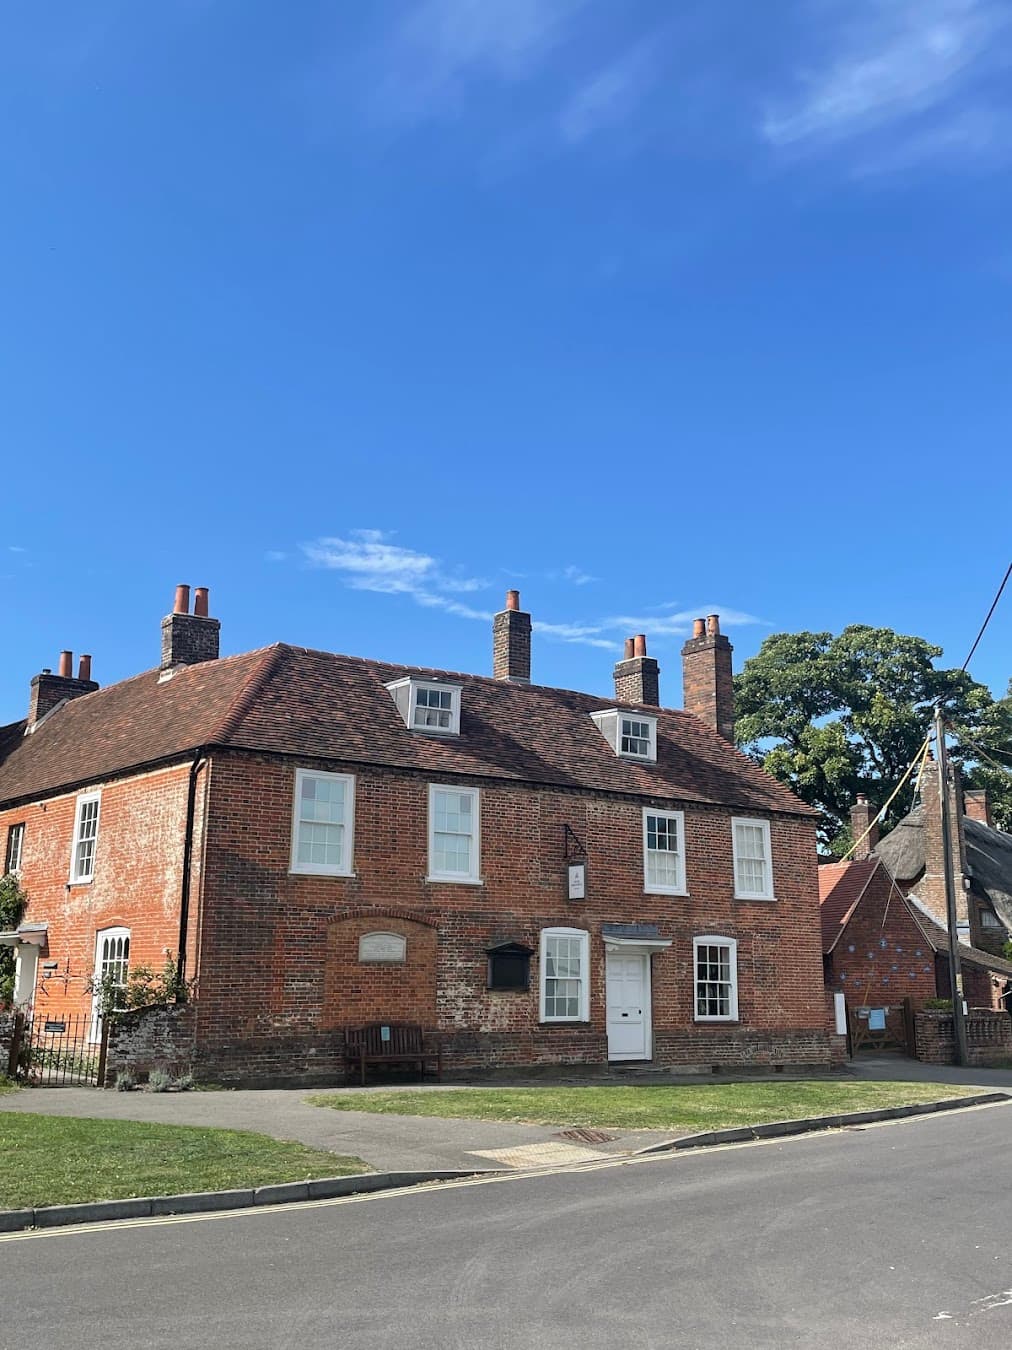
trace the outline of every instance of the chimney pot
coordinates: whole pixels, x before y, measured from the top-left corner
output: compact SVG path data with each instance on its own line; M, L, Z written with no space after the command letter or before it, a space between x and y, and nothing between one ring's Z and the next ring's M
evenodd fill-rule
M624 639L624 658L616 664L614 671L615 695L617 701L653 706L659 705L659 666L656 660L647 655L645 635L641 634Z
M91 668L92 656L89 654L82 654L79 663L78 680L91 681Z
M693 638L698 639L705 636L705 626L703 618L696 618L693 622Z
M631 660L634 656L634 637L629 637L624 640L624 660Z
M520 594L518 589L509 589L506 594L506 610L519 611L520 607Z
M59 676L62 678L73 678L73 673L72 667L73 661L73 651L65 650L60 653L58 669Z
M220 622L208 616L208 587L196 588L193 614L189 613L190 586L181 585L176 588L175 610L163 619L161 627L162 647L161 667L163 671L184 665L192 665L218 659L219 654Z
M643 634L639 634L634 637L634 656L643 657L647 656L646 636Z
M706 632L708 636L718 636L720 632L719 623L719 616L716 614L707 615L706 622Z

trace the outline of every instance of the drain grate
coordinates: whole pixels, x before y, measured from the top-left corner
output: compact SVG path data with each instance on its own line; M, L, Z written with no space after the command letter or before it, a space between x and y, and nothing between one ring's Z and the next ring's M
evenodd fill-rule
M580 1127L576 1127L558 1132L556 1137L572 1141L593 1144L599 1144L615 1140L618 1136L602 1130Z

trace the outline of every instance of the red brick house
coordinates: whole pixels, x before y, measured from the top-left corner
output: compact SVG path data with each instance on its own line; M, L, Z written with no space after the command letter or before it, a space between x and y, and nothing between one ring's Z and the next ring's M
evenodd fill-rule
M955 887L957 923L966 1000L971 1007L1002 1009L1005 1005L1007 983L1012 974L1012 964L1002 957L1012 931L1012 836L993 827L987 791L964 791L954 769L950 792L951 847ZM922 778L920 803L876 845L876 853L882 858L903 894L908 896L924 917L926 929L936 937L941 929L940 949L945 950L947 925L941 816L937 766L931 760ZM939 994L949 997L947 967L939 980Z
M855 861L820 865L819 882L825 979L828 989L845 994L849 1008L896 1005L908 997L921 1007L927 999L950 996L945 900L936 773L926 773L922 781L922 803L880 842L872 808L862 795L851 812L852 834L859 843ZM997 952L969 942L969 923L962 929L960 951L966 997L971 1008L1001 1008L1006 981L1012 976L1012 965ZM965 836L974 828L968 820L963 827L965 851L953 850L965 874L968 865ZM959 913L965 917L973 892L959 884ZM925 877L925 843L935 871ZM977 920L976 933L986 935L989 929Z
M814 813L732 747L731 647L713 615L683 647L684 712L658 706L658 667L641 638L628 641L611 700L530 683L530 621L514 591L494 621L493 678L386 664L281 644L223 659L203 589L190 614L188 587L179 587L175 611L163 621L161 667L100 690L86 657L76 678L67 652L58 673L34 677L28 720L0 730L0 836L31 900L18 942L20 999L51 1015L91 1009L90 980L176 955L194 986L185 1020L197 1076L233 1082L332 1081L343 1073L343 1027L364 1022L411 1021L440 1032L449 1069L619 1061L702 1067L747 1064L828 1065L842 1050L829 1025L822 981Z

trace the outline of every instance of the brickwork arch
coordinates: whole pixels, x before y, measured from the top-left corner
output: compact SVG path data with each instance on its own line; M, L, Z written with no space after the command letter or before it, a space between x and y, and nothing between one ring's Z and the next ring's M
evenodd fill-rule
M326 1030L373 1022L413 1022L432 1029L436 1024L436 964L438 937L434 923L415 914L386 908L367 909L336 917L327 924L323 1000L321 1027ZM363 935L376 932L393 933L405 938L405 958L403 963L389 964L359 961L359 942Z

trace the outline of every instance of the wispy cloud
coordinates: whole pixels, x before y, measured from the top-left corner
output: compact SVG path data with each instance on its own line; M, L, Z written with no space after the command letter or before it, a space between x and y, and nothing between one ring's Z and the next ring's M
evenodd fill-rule
M343 536L329 536L301 545L302 553L311 566L335 572L350 589L404 597L425 608L436 609L460 618L490 622L493 611L466 603L457 597L490 589L493 583L460 567L449 567L435 555L393 543L389 532L375 529L356 529ZM676 601L645 609L641 615L618 615L557 620L533 620L533 629L550 639L615 651L624 638L640 632L660 639L690 634L694 617L718 612L727 626L736 627L762 621L730 606L711 604L676 611ZM581 585L596 579L573 564L547 576Z
M434 556L391 543L388 532L374 529L351 530L347 538L332 536L302 545L302 552L312 565L339 572L345 584L352 589L410 596L416 603L428 608L439 608L463 618L491 620L491 612L476 609L453 599L452 595L478 591L488 586L485 580L446 569Z
M386 78L381 81L377 96L384 111L399 120L421 121L453 109L472 83L514 84L530 78L564 36L569 22L586 0L422 0L393 33L385 53Z
M656 73L655 47L651 41L641 41L619 57L587 78L562 108L559 120L559 130L563 141L571 146L581 143L596 133L627 119L653 83Z
M836 26L829 23L824 3L814 12L829 50L820 63L796 75L794 91L768 105L760 125L761 136L774 148L813 151L889 132L908 153L897 155L897 163L923 158L947 148L975 151L984 143L980 133L967 137L966 95L1009 57L998 37L1008 27L1012 14L1004 0L876 0L856 6L848 2L835 10L844 17Z
M8 551L14 553L24 553L27 551L25 547L21 546L13 545L8 545Z

